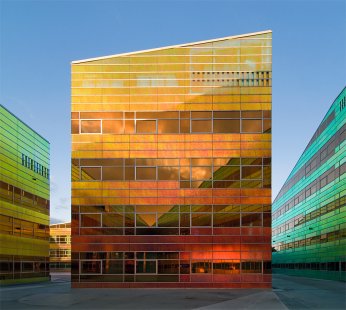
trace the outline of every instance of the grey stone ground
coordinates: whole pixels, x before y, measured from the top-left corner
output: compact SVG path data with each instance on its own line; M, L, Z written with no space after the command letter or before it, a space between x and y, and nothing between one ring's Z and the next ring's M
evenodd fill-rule
M260 310L303 309L323 309L334 310L346 308L345 291L345 283L339 282L278 275L273 275L273 290L247 289L75 289L71 290L68 275L54 274L51 283L30 284L4 287L0 289L1 305L0 310L15 309L33 309L37 310L44 309L87 309L182 309L201 310L224 309L256 309Z

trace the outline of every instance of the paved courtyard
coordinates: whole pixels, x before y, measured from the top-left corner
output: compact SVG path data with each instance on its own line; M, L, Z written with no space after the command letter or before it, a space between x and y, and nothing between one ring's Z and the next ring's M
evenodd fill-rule
M267 310L294 309L323 309L334 310L346 308L345 291L345 283L339 282L278 275L273 275L273 290L253 289L70 289L69 274L53 274L51 283L42 283L26 285L9 286L0 289L1 305L0 309L112 309L197 309L201 310L222 309L263 309Z

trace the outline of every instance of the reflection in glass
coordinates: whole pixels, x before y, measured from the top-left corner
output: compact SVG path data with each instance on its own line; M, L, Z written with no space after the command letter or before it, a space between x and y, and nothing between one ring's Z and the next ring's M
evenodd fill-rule
M101 133L101 121L99 120L82 120L81 123L81 133Z
M245 133L261 133L262 131L262 120L260 119L255 120L249 119L243 119L242 122L242 132Z
M136 133L156 133L156 121L152 120L138 120L136 123Z

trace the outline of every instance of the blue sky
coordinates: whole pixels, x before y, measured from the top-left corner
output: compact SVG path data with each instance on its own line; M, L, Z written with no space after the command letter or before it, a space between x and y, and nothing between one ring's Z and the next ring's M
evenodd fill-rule
M278 192L333 101L346 83L346 4L345 0L307 1L187 1L84 1L80 0L32 1L0 0L0 102L12 112L49 140L51 144L51 216L56 219L70 220L70 61L190 42L271 29L273 36L273 199Z

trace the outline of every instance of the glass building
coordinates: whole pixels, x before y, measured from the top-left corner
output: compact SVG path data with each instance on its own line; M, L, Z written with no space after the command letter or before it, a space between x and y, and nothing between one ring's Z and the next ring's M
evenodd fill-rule
M70 272L71 268L71 222L65 223L51 224L50 227L50 272Z
M346 254L346 169L346 98L346 89L344 88L334 101L276 198L273 204L273 268L275 272L301 276L340 280L345 280Z
M49 142L16 117L0 104L0 267L0 284L6 284L41 281L49 280L49 200L50 194L49 169L50 147Z
M231 37L72 62L72 287L227 287L232 288L271 287L271 47L271 30Z

